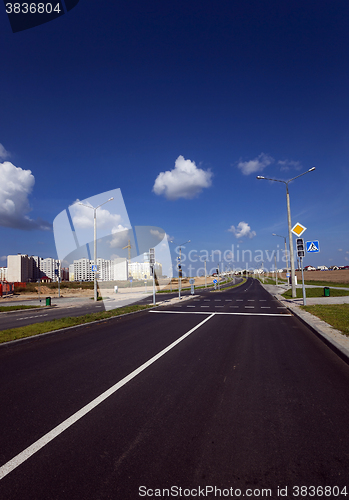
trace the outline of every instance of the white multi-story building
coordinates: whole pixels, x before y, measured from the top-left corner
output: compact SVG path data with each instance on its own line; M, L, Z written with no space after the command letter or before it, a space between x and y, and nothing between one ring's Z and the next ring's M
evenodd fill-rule
M111 261L111 280L116 280L114 281L121 280L119 281L127 280L128 278L128 263L127 259L123 258L116 258Z
M111 260L97 258L98 274L98 281L127 280L128 276L127 271L127 260L124 258L119 258ZM82 258L84 259L74 260L74 264L69 266L69 279L76 281L94 281L94 274L92 271L93 260Z
M9 282L26 282L32 280L33 260L25 254L18 254L16 255L11 255L7 256L8 278L7 278Z
M133 279L137 280L141 280L148 279L152 276L151 271L150 262L129 262L129 274ZM154 266L155 270L156 277L162 277L162 266L159 262L155 262Z
M70 264L69 267L69 281L74 281L74 264Z
M42 258L38 256L29 256L25 254L19 254L17 255L10 255L7 257L8 263L7 280L10 282L21 282L36 281L46 276L55 282L58 278L58 275L56 275L55 270L60 268L60 261L52 258Z
M94 279L94 274L92 271L92 265L93 261L90 260L85 258L83 258L78 260L74 260L74 281L93 281Z
M7 281L7 267L0 267L0 281Z

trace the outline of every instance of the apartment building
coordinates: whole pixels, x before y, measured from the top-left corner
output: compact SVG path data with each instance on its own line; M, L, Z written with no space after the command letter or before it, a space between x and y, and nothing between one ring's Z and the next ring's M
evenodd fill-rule
M55 282L58 278L55 271L60 268L60 261L52 258L42 258L38 256L29 256L25 254L18 254L16 255L11 255L7 256L8 269L7 274L7 280L10 282L21 282L36 281L46 276Z
M150 264L149 262L129 262L129 274L133 279L137 280L141 280L148 279L152 276ZM156 277L162 277L162 266L160 263L156 262L154 265Z
M112 260L102 259L97 259L98 276L97 277L99 281L127 280L128 276L127 271L127 260L124 258L117 258ZM69 266L69 281L94 281L94 274L92 271L92 266L95 261L85 258L74 260L73 264Z
M7 278L7 267L0 267L0 281L8 281Z

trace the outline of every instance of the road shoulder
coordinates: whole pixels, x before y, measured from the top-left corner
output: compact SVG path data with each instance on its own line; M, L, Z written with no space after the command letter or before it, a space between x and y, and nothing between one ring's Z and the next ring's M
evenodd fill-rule
M290 300L286 299L280 294L281 290L274 285L261 285L270 293L275 296L278 301L284 305L305 324L322 340L347 363L349 364L349 338L340 331L334 328L324 321L301 308L302 300L299 304L296 300ZM347 299L347 297L343 297L343 299ZM323 299L320 303L324 303ZM341 299L339 296L337 299Z

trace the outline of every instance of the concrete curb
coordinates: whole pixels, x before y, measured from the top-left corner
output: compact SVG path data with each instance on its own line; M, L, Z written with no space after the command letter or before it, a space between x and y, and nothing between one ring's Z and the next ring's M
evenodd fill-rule
M340 331L334 328L324 321L308 312L303 310L298 306L293 304L291 305L287 303L284 298L279 295L273 295L277 300L288 308L289 311L293 314L304 324L310 328L317 337L321 340L346 363L349 364L349 339Z

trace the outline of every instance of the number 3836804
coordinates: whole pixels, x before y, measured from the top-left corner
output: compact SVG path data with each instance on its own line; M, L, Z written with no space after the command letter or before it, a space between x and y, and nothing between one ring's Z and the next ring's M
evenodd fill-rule
M36 13L40 14L47 13L45 14L58 13L58 14L62 11L59 3L55 4L49 3L6 3L6 13L11 14L36 14Z

